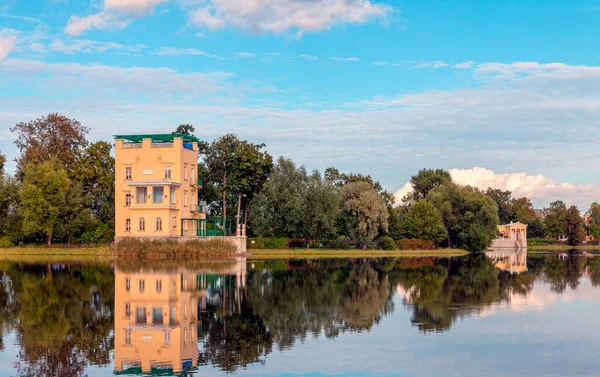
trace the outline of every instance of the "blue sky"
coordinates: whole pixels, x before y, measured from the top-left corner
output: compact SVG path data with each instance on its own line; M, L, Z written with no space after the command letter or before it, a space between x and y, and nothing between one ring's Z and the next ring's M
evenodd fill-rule
M0 3L0 151L12 159L17 153L9 126L58 110L90 127L91 140L109 139L116 132L168 132L181 123L194 123L199 137L209 140L229 131L254 141L266 142L271 154L288 156L310 168L337 167L345 171L370 173L392 192L398 190L421 167L455 169L462 183L507 188L532 198L539 207L559 197L586 209L590 202L600 199L600 177L596 167L600 152L594 145L600 134L600 50L598 46L600 6L591 1L461 1L267 0L158 0L43 1L7 0Z

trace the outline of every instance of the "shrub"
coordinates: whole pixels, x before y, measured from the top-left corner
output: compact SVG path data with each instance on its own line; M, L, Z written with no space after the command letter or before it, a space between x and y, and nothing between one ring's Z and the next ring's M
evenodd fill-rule
M410 239L405 238L395 242L397 247L402 250L431 250L435 249L435 243L430 240L421 240L412 238Z
M16 246L10 241L10 240L8 237L4 236L5 237L0 237L0 248L8 248Z
M176 258L200 257L209 259L216 258L233 257L237 250L234 244L221 239L201 240L191 240L184 242L180 242L168 239L164 240L148 240L126 237L118 241L112 249L118 256L127 257L135 257L137 258L147 256L151 257Z
M379 241L379 249L384 250L394 250L396 249L396 245L394 241L391 237L381 237Z
M263 238L260 237L256 238L247 238L247 249L285 249L289 248L289 240L286 238Z
M558 244L557 241L553 240L548 240L543 238L539 238L533 237L535 238L528 238L527 243L528 246L545 246Z
M343 239L336 239L332 240L328 240L323 242L323 247L327 249L338 249L345 250L350 248L351 244L351 242L347 240Z

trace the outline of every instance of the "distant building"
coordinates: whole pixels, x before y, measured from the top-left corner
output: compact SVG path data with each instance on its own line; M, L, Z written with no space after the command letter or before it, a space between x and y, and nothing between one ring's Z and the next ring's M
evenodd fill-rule
M512 240L516 241L522 248L527 246L527 225L519 222L511 222L511 223L498 226L498 232L501 238Z

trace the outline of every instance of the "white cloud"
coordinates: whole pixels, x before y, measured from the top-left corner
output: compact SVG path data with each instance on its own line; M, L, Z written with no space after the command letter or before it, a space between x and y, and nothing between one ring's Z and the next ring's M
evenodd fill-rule
M165 47L161 47L154 50L153 51L154 54L162 56L174 56L189 55L204 56L213 58L218 59L224 59L220 56L215 54L211 54L198 49L190 48L181 48Z
M16 38L16 36L10 36L6 37L0 37L0 62L1 62L5 59L6 59L10 52L14 49Z
M475 62L473 61L464 61L466 62L459 63L454 65L453 67L457 69L468 69L472 68L475 64Z
M300 38L304 32L319 32L332 27L347 24L359 24L368 22L378 18L385 19L394 9L390 6L382 3L374 4L367 0L316 0L300 2L296 0L212 0L209 5L194 11L190 13L190 22L201 27L205 27L210 30L217 30L230 26L247 30L258 33L271 33L277 35L289 33L294 33Z
M376 61L378 62L374 62L373 65L384 66L382 65L386 65L390 64L386 61Z
M525 173L508 173L500 174L488 169L479 167L475 167L471 169L450 169L449 171L454 182L460 185L469 185L485 191L488 187L504 190L510 190L514 198L526 197L534 201L546 203L556 199L567 198L584 198L591 201L600 196L600 190L592 184L582 185L576 185L568 182L558 183L554 180L546 177L540 174L536 175L528 175ZM409 182L395 193L396 202L401 203L403 197L408 193L412 192L412 188Z
M255 58L256 56L256 54L247 52L237 52L235 53L236 57L241 58Z
M338 61L344 61L348 62L353 61L360 61L360 59L355 57L347 57L343 58L339 57L331 57L331 60Z
M65 31L66 34L72 36L78 36L90 29L111 30L120 30L125 28L132 20L152 13L157 5L169 2L171 0L104 0L104 7L100 12L84 17L73 15L69 18Z
M318 58L319 57L311 55L305 54L300 54L299 57L306 60L317 60Z
M198 38L203 38L205 35L203 33L199 32L198 32L194 35Z
M2 13L1 15L0 13L0 17L4 17L14 19L20 20L33 23L38 23L41 21L39 20L31 17L14 15L10 14Z
M415 69L426 68L430 68L435 69L440 68L447 67L450 65L442 61L422 61L412 66L411 68Z

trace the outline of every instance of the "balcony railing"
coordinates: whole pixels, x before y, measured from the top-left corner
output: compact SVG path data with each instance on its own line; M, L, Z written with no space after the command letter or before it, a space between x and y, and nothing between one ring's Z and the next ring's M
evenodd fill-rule
M190 207L190 211L193 212L204 212L203 210L203 206L201 205L191 205Z
M191 186L196 186L200 188L202 187L202 179L198 178L197 181L197 182L192 181L191 184Z

